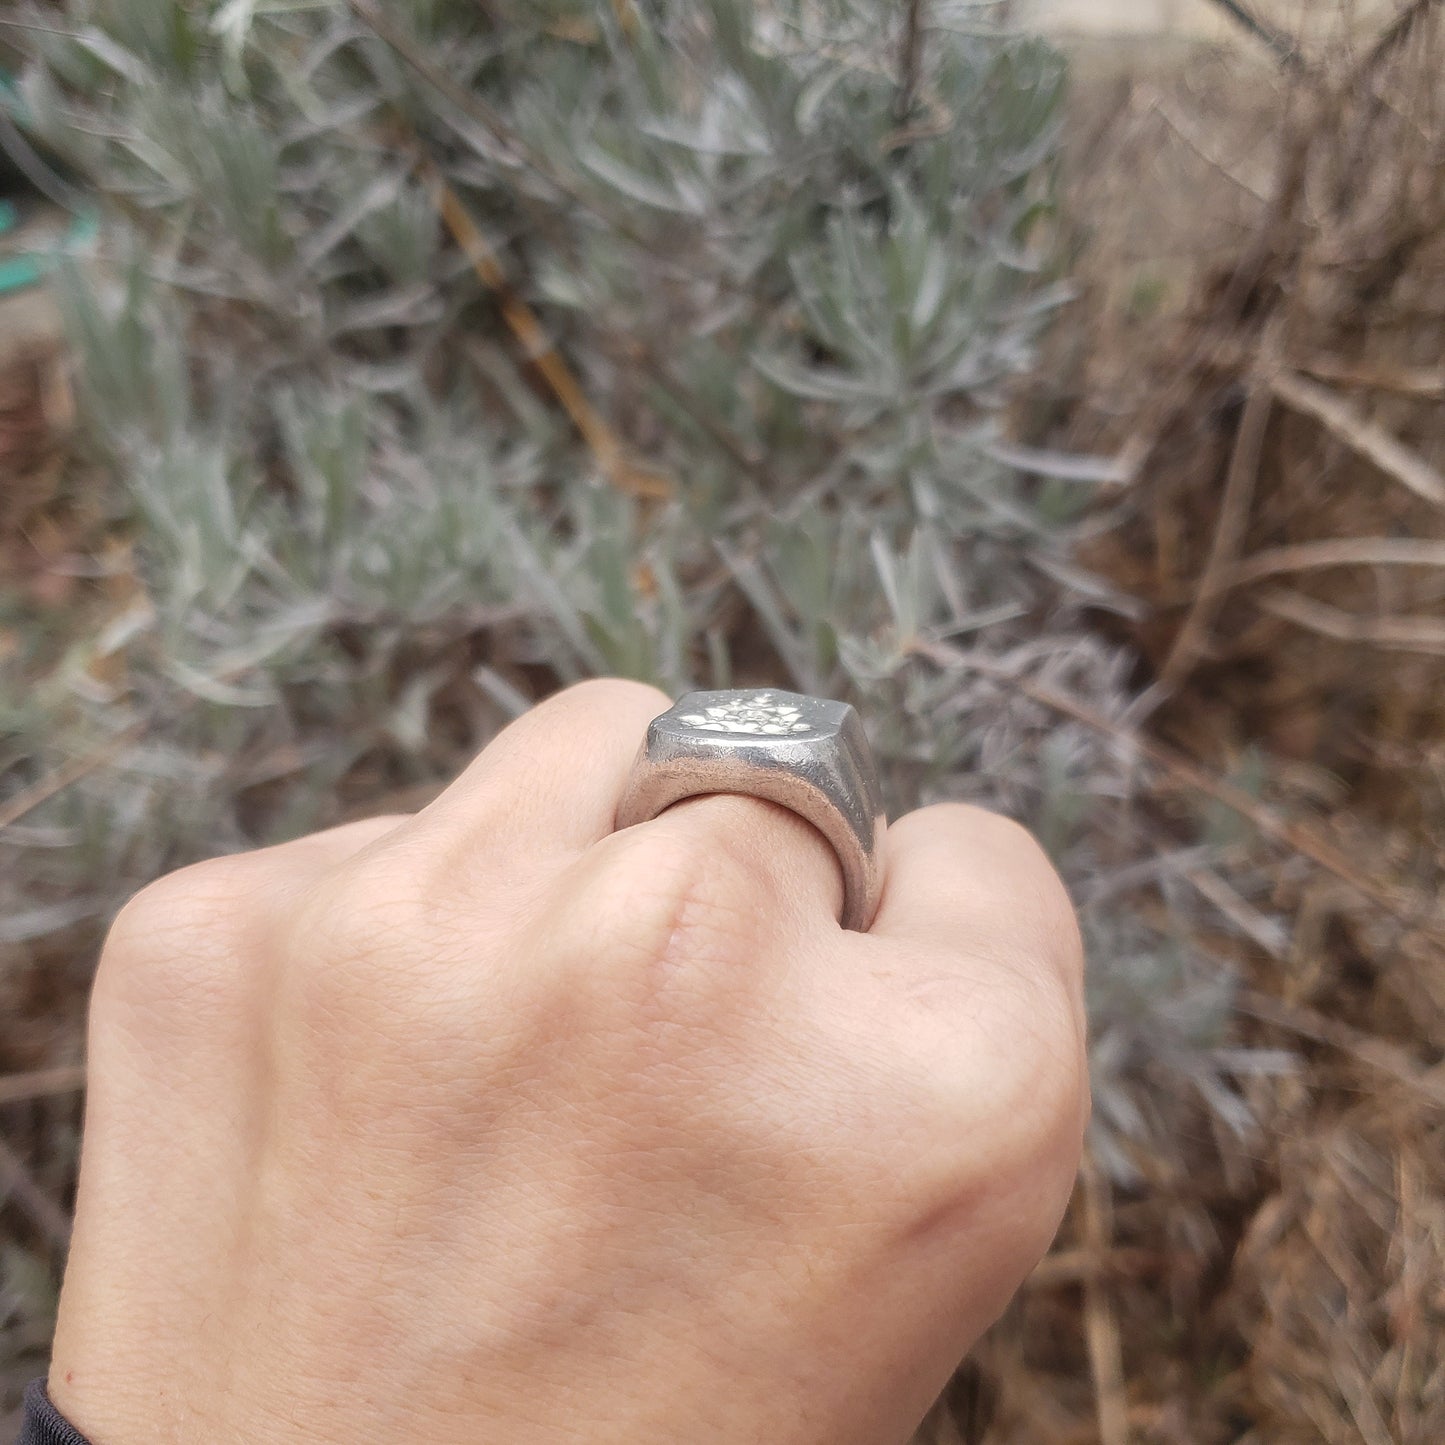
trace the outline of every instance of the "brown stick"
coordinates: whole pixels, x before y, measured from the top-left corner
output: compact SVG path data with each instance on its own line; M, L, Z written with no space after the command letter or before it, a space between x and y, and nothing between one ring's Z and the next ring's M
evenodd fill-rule
M1299 1004L1284 1001L1254 989L1243 989L1236 999L1236 1008L1243 1013L1345 1053L1393 1079L1437 1106L1445 1108L1445 1078L1419 1064L1407 1051L1388 1041L1360 1031L1341 1021Z
M1237 0L1209 0L1215 7L1221 10L1249 34L1263 43L1274 55L1283 68L1292 72L1302 71L1305 67L1303 58L1296 42L1283 32L1267 25Z
M140 738L149 724L142 722L133 725L90 752L61 766L0 806L0 829L11 826L31 811L77 781L114 759L116 755Z
M62 1253L68 1248L71 1226L65 1212L37 1184L23 1160L0 1138L0 1193L8 1192L15 1204L27 1214L57 1251Z
M1224 588L1236 587L1277 575L1302 571L1345 566L1392 566L1445 568L1445 542L1413 538L1350 537L1284 545L1259 551L1240 560L1221 582Z
M905 0L906 8L900 54L898 93L895 108L896 121L902 126L911 115L917 98L921 71L924 0Z
M1175 691L1190 672L1203 649L1220 604L1223 580L1233 565L1248 526L1265 434L1272 407L1272 393L1267 379L1257 374L1252 381L1235 438L1217 522L1203 572L1198 582L1194 599L1160 671L1159 686L1163 693Z
M1120 1331L1105 1280L1096 1271L1083 1278L1085 1341L1092 1375L1100 1445L1129 1445L1130 1433ZM1109 1185L1092 1161L1086 1161L1081 1176L1084 1235L1087 1247L1097 1260L1105 1260L1112 1249L1112 1209Z
M83 1066L64 1066L0 1076L0 1105L8 1104L79 1091L85 1087L86 1071Z
M1384 370L1354 366L1332 358L1321 357L1300 365L1299 369L1318 380L1344 386L1389 392L1409 396L1445 397L1445 367Z
M1045 707L1099 733L1126 743L1180 784L1211 799L1247 820L1259 833L1293 851L1344 882L1391 917L1411 927L1420 926L1419 910L1407 907L1398 889L1373 877L1340 850L1306 826L1289 820L1239 787L1216 776L1170 746L1124 728L1075 699L1024 678L984 658L965 653L945 642L918 643L914 651L941 666L971 668L994 678Z
M1271 378L1270 385L1276 397L1290 407L1310 416L1380 470L1424 500L1445 508L1445 477L1421 457L1325 387L1296 374L1281 372Z
M1354 92L1367 81L1395 48L1407 38L1432 6L1439 4L1441 0L1409 0L1383 30L1350 79L1348 92Z
M1279 588L1251 600L1261 609L1315 633L1346 643L1361 643L1389 650L1422 653L1428 655L1445 655L1445 620L1423 616L1363 616L1337 608L1289 589Z
M634 496L662 499L672 496L670 479L629 464L621 442L588 398L567 363L553 345L537 315L512 289L499 261L471 215L437 169L429 161L422 166L437 209L480 280L497 296L505 322L522 346L525 359L537 368L590 448L601 471L617 489Z

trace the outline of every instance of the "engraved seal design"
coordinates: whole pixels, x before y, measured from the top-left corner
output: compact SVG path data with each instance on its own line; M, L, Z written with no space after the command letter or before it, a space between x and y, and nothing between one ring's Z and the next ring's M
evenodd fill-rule
M705 708L704 712L684 714L677 721L697 731L776 736L814 732L813 725L801 720L800 709L789 704L778 702L770 692L758 693Z

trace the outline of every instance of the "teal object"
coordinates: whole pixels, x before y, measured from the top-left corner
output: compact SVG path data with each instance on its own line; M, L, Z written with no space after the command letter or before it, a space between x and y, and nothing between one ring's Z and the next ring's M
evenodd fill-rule
M0 262L0 297L39 283L44 271L38 259L32 255L27 254Z
M95 214L90 212L74 217L64 238L52 252L24 252L0 261L0 297L40 283L60 256L74 253L89 243L97 234L98 226ZM15 208L10 202L0 202L0 237L13 228L17 220Z
M0 260L0 297L40 283L60 255L74 253L93 239L99 228L94 212L86 211L75 215L65 236L52 253L25 251ZM20 95L9 74L0 69L0 105L18 122L24 122L24 108ZM19 221L18 210L12 202L0 198L0 238L15 229Z

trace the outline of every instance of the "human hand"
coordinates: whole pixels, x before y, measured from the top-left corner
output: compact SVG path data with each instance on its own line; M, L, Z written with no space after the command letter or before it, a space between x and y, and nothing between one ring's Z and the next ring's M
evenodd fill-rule
M1035 844L1014 824L959 804L924 809L894 823L885 838L883 904L868 935L840 930L837 860L813 828L774 805L736 796L697 798L617 834L611 819L644 727L670 700L639 684L600 681L569 689L512 724L438 801L414 817L380 818L183 870L142 891L119 916L103 953L92 1000L89 1095L76 1223L49 1380L54 1401L97 1444L315 1442L873 1445L902 1440L1051 1240L1071 1189L1087 1107L1080 943L1065 892Z

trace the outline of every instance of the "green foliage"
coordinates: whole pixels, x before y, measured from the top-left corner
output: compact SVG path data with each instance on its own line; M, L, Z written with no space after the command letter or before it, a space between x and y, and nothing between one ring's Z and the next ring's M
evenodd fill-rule
M611 0L447 0L385 9L383 37L342 0L65 0L62 25L40 28L24 87L35 126L109 204L102 261L64 284L89 456L102 472L115 531L132 542L136 587L83 636L19 652L7 664L0 776L11 793L132 726L142 740L56 795L8 837L0 909L20 915L81 898L93 917L165 866L298 831L404 783L446 776L506 715L555 682L610 671L680 688L767 679L856 701L870 721L893 810L962 797L1005 808L1040 827L1099 936L1110 1129L1134 1124L1116 1059L1135 1056L1150 1030L1116 1031L1123 1005L1203 1016L1162 963L1176 948L1130 914L1125 953L1107 943L1125 897L1098 886L1158 852L1131 801L1139 771L1126 745L1038 704L1024 683L1060 688L1124 732L1126 663L1085 630L1063 582L1076 484L1023 477L995 458L1001 411L1051 313L1066 297L1049 241L1061 61L1036 40L931 29L912 113L899 115L897 10L858 0L616 4ZM634 497L579 435L504 320L519 303L536 311L598 415L667 485L664 499ZM469 209L508 280L506 297L480 279L437 216L438 179ZM1227 1095L1215 1038L1185 1027L1170 1057ZM1181 927L1199 904L1171 895Z

